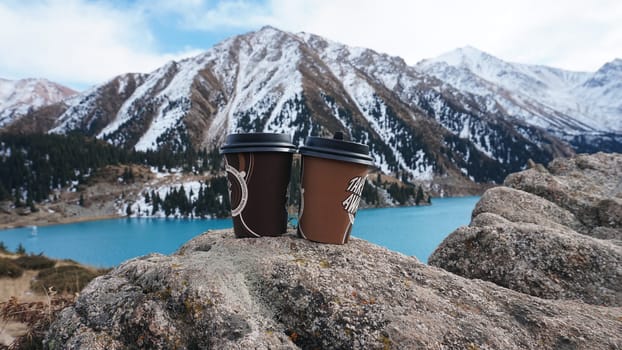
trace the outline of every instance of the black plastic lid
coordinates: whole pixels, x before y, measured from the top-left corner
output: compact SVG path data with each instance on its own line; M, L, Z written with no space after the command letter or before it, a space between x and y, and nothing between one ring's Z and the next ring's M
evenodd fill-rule
M250 152L283 152L296 153L296 147L291 141L292 137L288 134L278 133L240 133L227 135L225 143L220 149L220 154Z
M304 146L299 147L300 154L304 155L349 162L373 166L373 159L369 154L369 148L367 145L343 140L343 135L340 133L336 133L334 138L308 137Z

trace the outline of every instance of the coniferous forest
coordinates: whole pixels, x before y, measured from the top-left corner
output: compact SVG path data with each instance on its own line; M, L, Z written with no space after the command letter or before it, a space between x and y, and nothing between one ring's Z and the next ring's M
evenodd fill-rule
M53 190L63 188L74 182L83 183L100 168L109 165L118 165L137 164L155 167L162 171L177 168L187 172L219 171L221 158L217 151L207 152L208 151L197 152L191 149L176 153L164 150L141 152L119 148L102 141L75 134L65 135L34 134L24 135L0 134L0 200L14 200L17 206L48 199ZM132 177L132 173L126 173L123 178Z
M163 195L150 190L141 194L148 205L150 213L144 208L137 213L137 208L132 208L131 203L126 208L126 215L154 215L158 213L168 216L221 217L228 216L230 211L226 176L223 173L222 157L218 153L218 149L198 151L190 149L180 152L175 152L165 149L143 152L119 148L104 141L86 137L78 134L60 135L50 134L32 134L26 135L0 134L0 201L12 200L16 207L29 207L35 212L37 202L49 200L54 191L64 189L71 185L88 184L89 179L101 169L108 165L126 166L121 178L127 183L135 180L130 164L156 167L160 173L176 169L185 173L202 174L213 174L206 177L197 193L193 193L182 186L173 186ZM370 179L362 194L363 199L368 205L375 206L382 204L379 189L383 188L390 197L399 205L426 204L429 200L420 186L406 183L401 185L381 183L379 174L376 178ZM293 165L291 181L289 186L288 203L289 208L298 208L300 200L300 159L296 158ZM79 205L84 205L84 197L80 195Z
M137 214L142 215L155 215L162 211L166 217L179 215L185 217L226 217L230 215L230 207L228 194L227 181L226 177L216 177L207 181L207 186L201 185L196 194L186 188L182 185L170 188L168 192L163 196L152 190L143 193L146 205L150 205L150 212L137 213L133 213L130 206L125 210L127 215Z

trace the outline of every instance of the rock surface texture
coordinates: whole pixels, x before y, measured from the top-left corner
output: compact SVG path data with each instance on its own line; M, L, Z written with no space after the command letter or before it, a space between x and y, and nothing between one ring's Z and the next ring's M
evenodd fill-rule
M44 345L50 349L111 349L134 348L165 349L512 349L622 349L622 308L594 306L576 302L545 300L503 288L485 281L467 279L421 263L415 258L396 253L359 239L353 239L344 246L319 244L300 239L291 234L280 237L253 239L236 239L231 231L214 231L196 237L171 256L151 255L130 260L106 275L98 278L83 290L75 305L62 311L50 329Z
M572 299L595 305L622 306L622 154L581 155L568 159L556 159L545 168L541 166L507 176L504 187L489 189L482 197L473 212L471 224L455 231L439 246L429 259L429 263L465 277L489 281L514 290L547 299Z

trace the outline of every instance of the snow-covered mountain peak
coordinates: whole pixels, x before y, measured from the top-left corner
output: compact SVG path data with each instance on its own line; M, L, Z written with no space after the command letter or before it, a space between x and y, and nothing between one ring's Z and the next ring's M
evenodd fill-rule
M594 88L605 87L608 85L617 85L618 87L622 87L622 59L617 58L612 61L605 64L594 73L592 77L584 82L583 87L590 88Z
M466 46L443 54L435 58L424 60L417 65L422 68L429 68L444 64L461 69L466 69L478 75L479 77L493 82L499 78L509 74L521 75L526 73L522 67L504 61L483 51L470 46Z
M45 79L31 78L23 79L14 81L0 78L0 110L17 106L26 106L39 107L46 104L57 102L77 93L77 92L69 88Z
M557 88L564 87L569 84L576 84L581 83L586 80L589 73L568 71L541 65L532 65L505 61L492 55L471 46L466 46L441 55L437 57L420 62L417 66L423 69L428 69L440 63L444 63L450 66L467 69L478 76L493 83L502 83L504 86L513 88L522 86L526 88L530 89L534 86Z
M494 100L513 116L561 135L568 133L570 129L584 131L622 132L621 106L622 90L622 60L617 59L606 64L596 72L576 72L539 65L532 65L507 62L472 47L465 47L419 63L415 67L425 73L430 74L460 90L465 91Z
M505 63L499 59L485 52L471 46L465 46L443 54L431 60L433 62L444 62L450 65L459 67L470 68L474 68L484 63L502 65Z
M620 58L615 58L615 59L610 62L609 62L604 65L598 70L607 69L611 69L617 71L622 71L622 59Z
M344 60L362 65L373 65L379 63L393 62L391 63L404 68L407 66L404 60L400 57L377 52L368 48L346 45L317 35L304 32L302 32L295 35L303 41L316 52L320 54L323 58L330 59L335 61Z
M622 74L622 59L618 58L615 58L615 59L611 61L606 63L597 70L594 74L606 75L610 75L613 78L619 78Z
M17 80L0 79L0 127L11 122L16 118L27 113L31 110L39 108L43 106L59 102L71 96L77 94L77 92L69 88L45 79L32 78Z

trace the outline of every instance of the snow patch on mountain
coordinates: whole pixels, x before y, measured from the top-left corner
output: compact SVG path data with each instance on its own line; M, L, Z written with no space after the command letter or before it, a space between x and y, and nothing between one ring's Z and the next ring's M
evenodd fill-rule
M99 95L105 86L105 84L92 87L88 90L65 101L69 106L61 116L60 115L57 121L57 126L50 130L49 133L63 134L67 132L78 128L80 124L93 109L97 107L96 103Z
M150 74L145 82L135 89L134 93L125 101L113 121L106 126L97 136L99 139L103 138L107 135L111 134L118 130L121 126L130 120L135 114L137 110L141 108L140 104L145 97L155 95L157 87L167 73L168 73L177 65L173 60Z
M178 69L171 81L155 98L164 100L165 102L161 104L157 114L147 130L136 144L134 148L139 151L144 151L158 148L157 139L167 131L178 125L190 108L191 103L189 97L192 84L199 71L204 67L201 56L192 58L181 61L176 68Z
M433 175L432 169L426 166L425 157L425 153L421 150L417 150L415 158L415 166L410 165L404 158L403 154L398 148L399 141L395 134L395 131L390 121L394 116L389 116L386 103L378 96L374 88L364 79L358 76L355 70L345 65L340 65L337 59L339 55L335 53L342 49L333 46L327 51L327 56L334 58L326 60L329 64L330 68L334 74L340 77L344 88L353 99L360 112L368 121L375 131L390 148L398 163L401 167L409 171L413 178L420 180L431 180ZM384 171L388 172L389 166L381 156L372 150L372 155L380 168Z
M224 133L249 131L250 126L263 125L262 131L271 132L286 132L293 133L296 127L297 109L289 102L302 98L302 76L298 69L298 64L301 58L300 43L296 41L286 40L286 33L270 28L263 28L262 34L239 40L238 42L229 42L230 45L237 45L237 60L233 66L229 65L226 69L236 69L235 78L235 86L228 104L221 109L216 116L208 133L208 137L217 138ZM267 50L257 50L258 47L265 47ZM216 61L217 64L224 64L224 61ZM213 71L223 71L216 67Z

